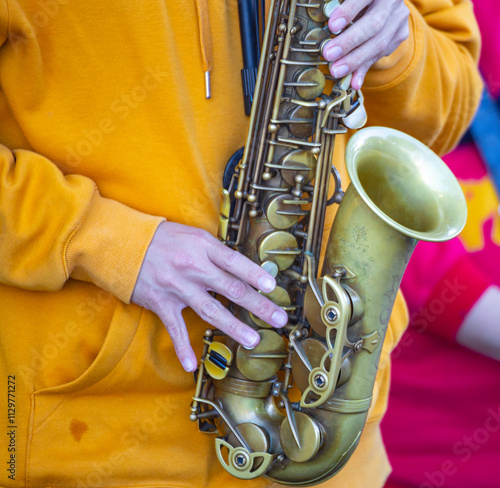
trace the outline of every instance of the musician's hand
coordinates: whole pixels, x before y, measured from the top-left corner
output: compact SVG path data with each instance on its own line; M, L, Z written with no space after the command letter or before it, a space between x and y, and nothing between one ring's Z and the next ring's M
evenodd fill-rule
M288 319L286 312L256 291L252 287L267 293L273 290L276 284L274 279L260 267L239 253L226 247L210 234L202 230L170 222L163 222L159 227L147 251L132 297L132 301L156 313L167 328L175 348L176 353L186 371L196 370L197 360L189 341L187 330L181 312L186 307L190 307L203 319L227 334L244 346L251 348L258 344L260 338L257 332L237 319L218 301L207 292L214 291L251 312L266 322L277 327L283 327Z
M409 36L409 11L403 0L345 0L330 16L328 25L331 32L336 33L343 30L338 36L325 44L323 55L327 61L331 61L330 72L336 78L341 78L349 73L353 73L352 88L356 90L360 89L369 68L378 60L392 53ZM355 23L348 25L356 19ZM360 15L363 9L367 9Z

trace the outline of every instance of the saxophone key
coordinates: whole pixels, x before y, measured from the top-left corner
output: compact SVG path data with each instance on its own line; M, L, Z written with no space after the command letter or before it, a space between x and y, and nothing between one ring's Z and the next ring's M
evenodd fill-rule
M286 456L292 461L300 463L307 462L315 456L322 445L323 435L319 424L312 418L308 415L302 412L295 412L294 418L300 442L297 441L291 426L289 418L286 416L281 425L280 432L280 438L281 446Z
M292 194L281 194L283 195L274 196L269 199L265 210L268 221L275 228L281 230L285 230L294 226L307 212L301 209L301 205L296 202ZM288 200L293 200L292 204L285 202Z
M256 424L251 422L245 422L236 426L239 433L243 438L252 452L268 452L270 444L269 440L269 436L266 431ZM233 433L230 433L228 437L228 443L234 446L242 445L241 444ZM259 462L256 463L256 469L260 466Z
M267 260L262 262L261 267L273 277L275 278L277 276L279 269L278 265L273 261Z
M308 68L300 73L297 79L298 84L297 88L297 92L300 97L306 100L314 100L322 94L325 87L326 80L324 74L317 68Z
M275 375L281 368L284 361L288 356L283 338L277 333L272 330L259 330L258 332L261 338L259 344L254 348L250 350L245 349L243 346L239 346L236 353L236 365L240 373L249 380L256 381L263 381L268 379Z
M206 371L212 378L220 380L224 378L228 374L233 358L233 354L229 348L220 342L212 342L208 348L204 361L204 366Z
M286 153L280 162L281 170L281 175L284 181L290 186L295 186L297 176L301 176L303 179L301 183L304 186L311 182L314 177L317 159L310 151L299 149L300 150L291 151Z
M294 262L296 258L301 252L296 238L288 232L284 231L276 231L264 236L259 242L258 251L259 259L263 262L270 261L275 263L280 271L283 271L289 268Z

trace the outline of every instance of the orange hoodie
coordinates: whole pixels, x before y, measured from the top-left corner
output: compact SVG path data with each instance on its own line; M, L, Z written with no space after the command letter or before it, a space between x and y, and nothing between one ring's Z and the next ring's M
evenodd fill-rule
M166 330L155 315L129 302L144 254L160 221L164 218L216 232L222 171L229 156L243 144L248 121L243 112L240 76L241 59L236 1L213 0L209 5L211 41L213 50L212 100L206 101L203 72L207 67L206 53L200 51L200 33L195 2L151 1L0 0L0 256L0 366L5 383L1 406L6 428L0 440L3 467L0 485L11 487L213 487L222 485L254 488L269 484L263 479L245 483L231 478L216 462L212 437L200 434L188 418L194 380L178 363ZM410 37L394 54L376 64L366 78L364 91L370 124L403 129L441 153L451 148L465 128L479 98L480 82L474 65L479 50L477 29L468 0L416 0L411 4ZM388 354L407 323L403 301L398 299L388 332L369 419L359 447L345 469L325 486L380 487L389 471L377 423L385 411L389 377ZM200 352L203 323L188 309L184 314L194 346ZM347 185L343 162L344 138L336 144L336 160Z

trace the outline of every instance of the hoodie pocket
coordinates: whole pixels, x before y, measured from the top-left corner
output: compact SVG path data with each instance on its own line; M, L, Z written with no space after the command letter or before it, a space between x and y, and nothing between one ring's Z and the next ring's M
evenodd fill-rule
M118 366L133 344L145 310L135 306L128 306L118 302L107 334L101 348L94 360L86 370L75 379L66 383L37 390L31 396L31 412L28 436L26 480L26 486L72 486L78 471L74 471L75 456L78 452L83 440L89 437L90 422L89 415L100 427L102 423L98 416L103 414L102 409L93 409L109 392L112 396L111 401L106 403L108 411L113 411L113 391L119 391L117 386L120 382L117 370L126 369ZM99 449L97 441L99 433L94 431L95 440L91 450L95 451ZM72 470L70 478L66 466ZM80 460L84 465L84 457ZM127 402L124 397L121 402Z

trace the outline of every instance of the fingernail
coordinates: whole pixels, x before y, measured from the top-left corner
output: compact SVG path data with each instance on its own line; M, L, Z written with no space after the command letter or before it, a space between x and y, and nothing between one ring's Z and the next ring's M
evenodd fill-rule
M339 18L332 22L330 26L330 29L332 33L337 34L346 26L347 22L345 18Z
M359 87L358 89L360 89L361 88L364 81L364 76L360 75L358 75L356 80Z
M243 347L247 349L251 349L255 347L259 343L260 339L260 336L256 333L254 332L246 331L243 336Z
M273 313L272 318L273 323L277 326L282 327L287 324L288 320L288 316L286 312L282 310L280 310Z
M333 77L339 79L346 75L349 71L349 67L346 65L342 65L333 69Z
M325 59L326 59L331 62L335 61L335 60L341 56L342 52L342 48L339 46L334 46L326 49L325 54Z
M189 358L185 358L182 363L185 370L189 372L193 371L195 369L195 365L191 359Z
M266 293L269 293L273 291L276 285L276 284L275 280L270 277L266 276L263 276L259 278L258 282L258 286L260 290Z

